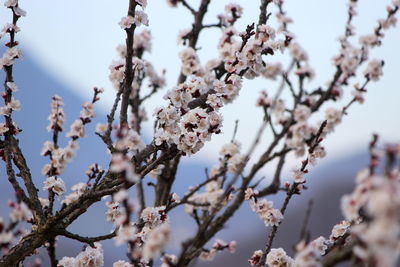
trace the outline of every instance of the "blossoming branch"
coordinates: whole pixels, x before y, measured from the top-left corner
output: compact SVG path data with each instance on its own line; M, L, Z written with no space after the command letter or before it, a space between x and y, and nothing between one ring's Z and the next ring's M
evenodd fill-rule
M185 0L167 0L171 7L183 6L193 17L193 23L180 31L177 38L181 66L177 84L167 88L165 72L158 73L155 65L147 59L152 47L151 25L157 21L146 14L147 0L129 0L127 10L118 23L125 36L125 42L117 47L118 57L109 65L109 78L115 90L114 103L103 123L97 124L95 132L111 155L109 165L101 166L95 162L90 165L79 183L73 185L63 173L79 150L79 143L85 141L87 126L96 116L94 109L104 89L94 87L92 99L82 104L82 110L65 134L66 114L62 97L57 95L52 98L48 119L49 138L43 145L40 155L49 159L42 169L43 185L32 178L30 158L25 158L18 139L19 127L13 117L14 112L24 111L18 98L18 86L14 81L13 67L22 56L17 39L19 30L18 21L27 15L16 0L7 0L4 5L12 13L12 20L3 27L0 38L7 48L0 60L0 67L5 73L3 104L0 108L4 121L0 123L0 155L6 168L6 174L16 198L8 202L11 212L8 219L0 218L0 267L21 266L41 247L45 247L52 267L104 266L104 251L100 241L114 239L116 246L127 244L127 257L114 263L113 267L146 266L160 265L164 267L187 266L196 259L211 261L219 253L234 253L237 245L235 240L223 241L217 236L243 204L247 203L265 224L265 246L248 257L248 264L255 266L332 266L351 259L360 266L395 266L399 255L399 171L396 162L400 153L400 145L389 146L381 151L388 156L384 174L378 175L377 167L382 158L376 136L370 145L371 165L359 174L354 192L342 198L343 221L334 226L331 235L313 240L301 239L297 246L293 257L281 248L274 248L274 242L291 201L305 190L308 174L326 153L324 141L349 114L351 105L364 103L369 83L378 81L383 74L384 60L370 58L370 50L382 45L385 32L396 25L400 1L394 0L386 9L386 15L369 34L361 36L354 42L356 34L353 20L357 13L358 0L349 0L343 35L339 37L339 50L332 60L335 70L327 84L312 90L308 82L317 75L307 53L290 29L293 20L285 10L285 0L259 0L259 14L244 29L236 25L246 11L238 3L227 4L212 24L207 24L204 19L212 0L201 0L197 8ZM234 132L233 138L220 147L219 161L208 170L202 182L192 187L182 196L171 190L176 183L181 159L197 153L216 135L221 133L224 123L221 111L226 105L234 105L247 79L278 81L276 90L263 90L255 103L263 117L259 128L248 134L254 139L249 147L243 147ZM66 229L97 202L102 202L107 210L103 219L113 225L113 231L100 236L89 237L70 232ZM193 219L196 229L189 239L183 242L178 253L169 251L167 244L174 231L170 226L170 211L182 210ZM220 30L217 55L206 62L198 55L200 34L211 28ZM151 116L154 121L154 135L147 145L143 140L142 123L147 120L146 101L164 89L164 97ZM73 258L62 255L57 251L57 236L63 236L84 244L81 252ZM282 184L282 171L289 155L294 155L299 163L292 167L291 180ZM270 184L260 179L262 168L272 165L274 170ZM285 195L283 203L274 203L268 198L276 193ZM266 131L270 131L273 137L266 146L259 146ZM289 59L288 66L274 59L279 52ZM348 103L343 100L349 89L353 88ZM264 149L259 157L253 154L256 148ZM41 259L37 258L32 266L42 266ZM341 103L342 108L332 108L332 102ZM61 146L60 139L69 140L65 147ZM291 97L283 97L283 91L288 91ZM135 188L135 196L129 193ZM155 190L144 190L148 186ZM27 224L30 229L22 230Z

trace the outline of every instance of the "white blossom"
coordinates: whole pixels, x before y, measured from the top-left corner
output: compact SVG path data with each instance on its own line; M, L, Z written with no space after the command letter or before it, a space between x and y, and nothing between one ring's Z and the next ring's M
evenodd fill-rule
M13 82L6 82L6 86L13 92L17 92L18 90L18 86Z
M259 264L260 261L263 254L263 251L262 250L258 250L254 252L252 256L248 261L249 262L251 266L255 266Z
M18 0L6 0L4 4L5 7L10 8L14 7L18 4Z
M136 25L138 27L142 25L148 26L149 24L148 16L147 15L144 11L137 10L135 11L134 22Z
M164 205L160 207L148 207L143 210L140 217L145 222L148 227L153 228L161 224L163 221L162 215L165 209Z
M114 237L115 242L117 246L120 245L121 245L129 241L129 240L133 240L136 238L137 230L135 226L131 224L127 224L127 225L124 224L119 227L117 232L116 237Z
M21 109L21 105L20 101L13 98L7 103L7 107L11 110L17 111Z
M52 177L49 177L45 180L43 189L52 191L56 194L60 196L64 194L66 190L64 181L60 178L55 176L50 176Z
M134 182L138 181L139 177L138 176L135 172L132 164L128 158L122 153L114 153L112 157L111 165L110 166L110 170L113 172L119 173L123 172L127 181Z
M335 225L332 230L330 237L331 240L335 240L340 237L344 235L346 233L350 226L350 222L343 220L345 221L342 221L338 224Z
M73 257L63 257L62 259L58 261L57 267L75 267L75 258Z
M96 125L95 132L98 133L103 133L107 131L108 127L108 125L106 124L99 123L97 124Z
M74 267L102 267L104 264L104 253L102 247L100 243L97 242L93 244L95 247L93 248L89 246L83 251L76 256L75 260Z
M131 263L124 261L120 260L118 261L114 263L113 262L113 267L134 267L134 265L130 264Z
M63 108L64 103L61 97L57 95L56 95L52 97L51 107L51 111L48 117L49 123L47 130L49 131L53 130L54 131L63 131L64 127L65 118L65 114Z
M123 29L128 29L135 23L135 19L131 16L125 16L127 17L122 17L120 22L119 23L120 27Z
M311 113L311 112L310 108L304 105L298 105L294 111L294 119L299 122L305 121L310 117Z
M80 118L79 120L75 120L71 125L70 130L67 134L66 136L68 137L75 138L81 137L81 138L85 136L85 130L83 121Z
M31 220L32 219L32 215L30 210L27 205L23 202L19 203L15 203L13 202L11 206L12 208L12 210L10 214L10 218L12 222L27 221Z
M364 75L369 79L373 81L378 81L381 75L382 76L383 74L382 69L384 64L385 63L381 60L374 59L369 62L367 67L365 71L364 70Z
M267 255L266 260L266 264L270 267L289 267L293 265L293 259L288 256L285 251L281 248L276 248L278 249L272 248L268 254Z
M0 135L4 135L5 133L9 131L9 129L6 125L5 123L0 123Z
M168 223L164 223L151 230L151 231L148 235L143 247L143 258L147 261L155 257L159 256L161 251L169 240L170 233L170 229Z
M293 172L293 177L295 182L297 183L301 183L305 182L305 180L304 176L305 172L299 169L294 169Z

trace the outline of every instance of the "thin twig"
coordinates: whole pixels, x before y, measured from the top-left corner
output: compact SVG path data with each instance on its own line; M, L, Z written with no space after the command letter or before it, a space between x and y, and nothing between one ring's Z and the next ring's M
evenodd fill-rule
M188 9L193 15L196 15L197 12L185 1L187 0L179 0L182 4L182 5Z
M62 230L57 233L68 238L72 239L85 243L89 244L91 247L95 247L94 243L100 241L110 239L115 237L117 233L118 229L117 227L112 233L105 235L94 237L86 237L78 235L79 234L74 234L66 230Z
M299 241L302 241L305 240L307 244L308 243L308 239L310 234L309 231L307 231L308 224L313 206L313 201L311 198L308 203L307 208L304 219L302 227L300 233Z

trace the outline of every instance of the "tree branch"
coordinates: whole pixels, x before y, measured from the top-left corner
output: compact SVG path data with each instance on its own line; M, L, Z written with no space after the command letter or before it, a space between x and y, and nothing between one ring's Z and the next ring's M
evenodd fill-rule
M127 120L127 112L129 104L129 98L132 88L132 84L134 76L132 59L134 55L133 47L134 39L134 33L136 28L136 24L132 24L130 28L126 29L126 47L127 51L125 59L125 65L124 80L122 84L123 91L122 96L122 100L120 114L120 122L121 128L128 123ZM135 15L135 9L138 3L134 0L129 0L129 4L128 15L134 17Z
M100 241L110 239L115 237L117 233L118 229L117 227L112 233L100 236L92 237L87 237L81 236L77 234L74 234L66 230L61 230L59 233L59 234L68 238L76 240L87 244L91 246L91 247L95 247L94 243Z

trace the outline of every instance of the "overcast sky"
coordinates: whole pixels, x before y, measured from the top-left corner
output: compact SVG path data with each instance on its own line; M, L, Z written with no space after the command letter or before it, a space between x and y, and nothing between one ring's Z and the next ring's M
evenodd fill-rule
M124 33L118 25L120 18L126 14L128 0L70 0L66 1L44 0L20 0L20 4L27 12L27 17L22 18L20 22L21 32L17 34L25 51L54 76L84 98L89 99L93 86L105 87L106 91L103 103L106 112L113 99L114 90L108 80L108 66L116 56L115 47L124 41ZM400 118L400 94L398 76L400 65L400 55L398 48L400 41L400 29L391 29L386 35L383 46L373 50L372 57L385 59L384 77L377 83L368 86L369 91L364 105L351 107L349 116L344 119L344 123L324 142L329 152L333 157L364 148L372 133L377 131L387 140L399 140ZM337 53L339 46L336 37L342 34L346 18L346 0L287 0L285 7L289 14L295 21L289 28L309 54L311 65L316 69L316 79L307 87L314 88L331 79L334 69L331 63L332 56ZM178 53L180 49L176 44L176 37L180 29L189 28L193 20L190 14L185 8L171 9L164 0L148 0L147 12L150 20L150 29L154 37L152 54L144 56L151 60L158 70L165 68L167 73L168 88L175 84L179 73ZM260 123L260 111L255 108L254 103L261 88L273 92L278 85L259 79L246 83L237 102L224 108L224 134L217 137L194 157L206 161L217 159L216 151L220 143L228 141L232 134L235 119L239 119L238 139L246 147L254 135L254 131ZM359 1L359 13L354 22L357 32L363 34L370 33L379 18L385 16L385 6L391 1L375 0ZM220 34L219 30L207 30L201 34L199 44L202 63L216 56L216 47ZM238 1L244 8L244 15L237 26L238 30L243 31L246 25L257 20L259 1L254 0ZM216 15L222 12L225 4L230 1L213 0L205 19L206 23L216 22ZM150 101L147 110L150 115L155 106L166 104L162 98L164 91ZM4 8L0 8L0 24L10 21L9 11ZM152 123L147 123L146 132L151 133ZM349 98L351 87L341 105ZM269 58L270 62L276 61L280 56ZM189 1L196 8L199 1ZM329 104L324 107L331 107L335 104Z

